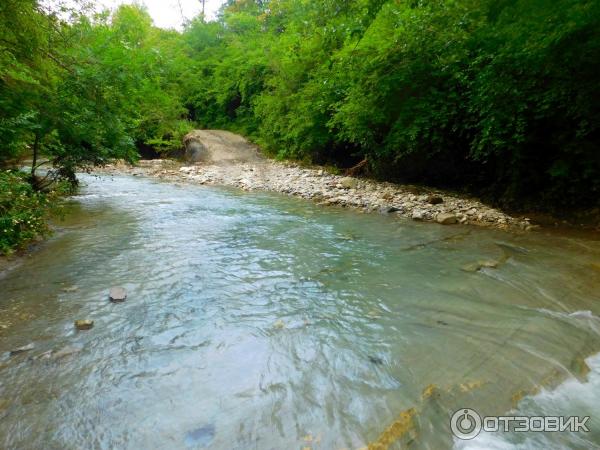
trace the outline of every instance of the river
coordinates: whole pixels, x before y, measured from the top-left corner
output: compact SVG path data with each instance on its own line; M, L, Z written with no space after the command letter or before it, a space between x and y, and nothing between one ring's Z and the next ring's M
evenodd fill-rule
M58 231L22 264L0 276L0 449L296 449L420 448L496 449L600 448L600 241L586 235L562 235L546 232L516 234L474 227L427 224L327 207L276 194L244 192L232 189L174 184L129 176L99 177L84 175L82 191L67 204L65 219L57 223ZM589 433L482 433L472 441L461 441L450 434L450 415L459 408L472 408L482 415L590 415ZM115 305L107 300L110 286L124 286L128 292L127 302ZM77 331L72 324L77 319L95 320L93 330ZM10 350L30 344L34 349L10 357Z

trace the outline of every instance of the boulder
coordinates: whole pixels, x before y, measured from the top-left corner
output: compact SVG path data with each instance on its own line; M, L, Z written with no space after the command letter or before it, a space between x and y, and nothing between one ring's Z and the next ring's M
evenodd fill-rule
M426 199L427 202L433 205L440 204L444 202L444 200L441 196L435 195L429 195Z
M339 180L339 184L345 189L352 189L356 188L358 184L358 180L352 177L345 177Z
M204 144L200 140L196 139L192 136L188 135L184 140L185 152L185 160L188 162L195 163L209 160L210 155L208 150Z
M424 211L420 210L417 210L413 211L411 218L416 221L420 221L424 220Z
M92 329L94 325L94 321L85 319L86 320L77 320L75 321L75 325L76 329L80 331L84 331Z
M458 223L457 222L457 218L455 214L451 213L441 213L436 216L436 219L437 223L444 225L449 225Z
M120 287L112 287L109 292L109 298L111 302L118 303L123 302L127 299L127 294L124 288Z

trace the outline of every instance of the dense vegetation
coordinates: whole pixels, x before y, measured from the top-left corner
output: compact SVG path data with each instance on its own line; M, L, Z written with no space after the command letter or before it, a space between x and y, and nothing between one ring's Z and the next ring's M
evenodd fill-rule
M47 221L54 208L54 199L61 193L56 190L45 193L37 192L21 172L0 171L0 255L11 253L14 248L20 244L32 241L37 237L49 232Z
M470 188L506 205L571 207L597 204L600 195L600 0L421 0L391 1L375 0L319 1L280 0L265 2L237 1L225 11L220 24L191 23L182 37L190 45L194 85L187 82L186 103L192 119L206 126L229 126L241 130L278 155L347 164L368 158L374 175L400 180Z
M173 152L179 149L182 136L193 127L229 128L249 136L275 156L348 166L367 158L371 176L469 189L507 206L555 208L590 207L600 203L600 0L228 0L217 21L206 22L200 17L186 24L182 33L155 28L145 10L135 6L122 6L112 14L94 13L80 2L76 8L63 6L57 1L1 0L0 13L0 167L11 167L26 157L34 160L29 181L38 191L47 187L34 170L41 161L51 161L56 169L51 175L75 181L74 172L116 158L135 159L139 152Z

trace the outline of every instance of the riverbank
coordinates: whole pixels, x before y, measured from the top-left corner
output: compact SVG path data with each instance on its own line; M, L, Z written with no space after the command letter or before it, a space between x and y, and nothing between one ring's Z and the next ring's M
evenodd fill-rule
M181 182L194 184L231 186L248 191L271 191L312 200L323 206L336 206L353 208L366 212L374 212L412 219L416 221L437 222L444 225L467 224L504 229L532 231L539 227L525 217L512 216L482 203L478 199L465 197L446 191L410 185L400 185L332 174L322 168L304 167L294 163L265 160L226 164L211 161L203 163L187 164L171 160L142 160L135 167L121 162L98 169L96 173L123 174L152 177L172 182Z

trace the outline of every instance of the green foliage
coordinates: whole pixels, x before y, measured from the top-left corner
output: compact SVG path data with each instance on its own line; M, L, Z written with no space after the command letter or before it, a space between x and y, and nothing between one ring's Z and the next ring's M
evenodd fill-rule
M155 149L159 153L168 155L176 152L181 149L182 143L185 136L187 134L195 128L191 122L186 120L181 120L169 125L171 126L161 134L160 132L161 138L151 138L146 140L145 143Z
M206 126L223 126L245 132L278 156L349 164L367 156L374 171L385 178L466 187L508 204L576 206L598 203L600 196L600 110L598 74L600 70L600 3L596 0L497 0L423 0L407 1L359 0L311 2L296 0L247 1L230 1L218 24L193 23L183 35L190 44L189 55L202 81L190 86L185 102L193 117Z
M35 191L24 175L16 172L0 171L0 255L11 253L13 249L21 247L37 237L48 233L47 219L51 209L50 206L55 193L43 194Z

